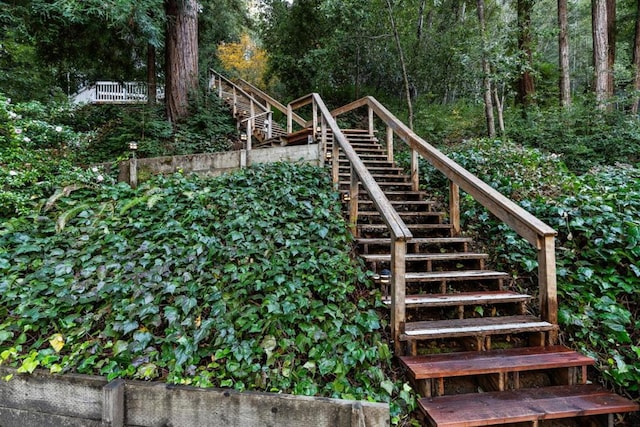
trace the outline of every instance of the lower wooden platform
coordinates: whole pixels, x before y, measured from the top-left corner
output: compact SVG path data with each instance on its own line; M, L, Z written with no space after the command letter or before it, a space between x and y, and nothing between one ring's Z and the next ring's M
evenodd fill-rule
M592 416L615 413L636 411L640 408L636 403L594 385L572 385L482 393L455 395L420 399L419 404L433 427L467 427L494 426L515 423L567 418Z

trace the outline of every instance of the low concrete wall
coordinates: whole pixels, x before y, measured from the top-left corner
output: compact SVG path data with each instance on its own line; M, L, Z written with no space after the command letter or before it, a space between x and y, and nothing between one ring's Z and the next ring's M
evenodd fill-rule
M186 173L194 173L211 176L216 176L226 172L261 163L284 162L304 162L318 165L320 161L319 148L318 144L267 148L248 151L244 150L216 153L186 155L136 159L137 169L137 180L143 181L152 175L161 174L170 174L179 171ZM131 161L120 162L118 180L124 182L131 182Z
M389 425L389 409L388 404L276 394L216 389L203 389L152 382L114 380L109 383L102 377L69 374L65 375L51 375L44 371L37 371L30 375L19 374L13 369L0 367L0 378L10 374L15 376L9 381L0 380L0 427L39 426L43 427L64 426L92 427L105 426L150 426L200 427L207 426L242 427L264 426L279 427L380 427Z

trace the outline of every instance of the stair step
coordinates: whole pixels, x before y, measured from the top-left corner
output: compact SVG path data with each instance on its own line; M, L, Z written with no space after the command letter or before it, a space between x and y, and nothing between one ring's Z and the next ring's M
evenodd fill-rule
M472 242L472 238L462 237L452 237L430 238L421 238L417 237L411 239L406 242L409 244L439 244L462 243L468 243ZM388 238L360 238L356 239L356 244L381 245L390 245L392 239ZM402 215L403 211L397 212Z
M533 316L518 315L520 316L488 317L430 321L422 321L406 323L404 332L400 336L400 340L429 339L472 336L479 336L501 334L506 334L528 332L541 332L555 330L557 326Z
M405 280L412 282L429 282L452 281L475 280L491 280L495 279L500 280L506 279L510 277L507 273L488 270L465 270L463 271L446 271L424 272L413 272L405 274Z
M405 298L405 304L407 308L418 307L439 307L469 305L477 305L524 302L533 298L529 295L521 294L509 291L487 291L483 292L466 292L462 293L407 295ZM382 302L390 306L391 302L391 297L385 297Z
M410 253L405 255L405 261L441 261L479 259L484 259L488 258L488 255L483 253L458 252L454 253ZM365 261L372 262L391 262L391 254L362 254L361 256Z
M406 224L410 231L440 230L446 230L451 228L451 224ZM364 231L387 231L387 224L358 224L359 228Z
M379 186L382 187L398 187L411 188L413 184L411 182L385 181L376 181ZM342 188L348 188L351 182L347 181L340 181L339 184Z
M592 366L596 362L591 358L583 355L561 345L541 347L529 347L484 351L474 351L418 356L401 356L400 360L408 369L414 380L462 376L481 375L493 373L514 372L587 366Z
M396 205L398 208L403 207L413 206L417 207L418 206L423 206L428 207L432 206L436 203L430 200L429 200L389 200L392 205ZM373 201L369 199L365 199L359 198L359 205L369 205L373 204ZM402 212L400 210L396 209L398 212ZM415 193L418 194L420 193Z
M427 416L432 426L443 427L473 427L499 425L514 423L587 416L636 411L640 406L627 399L612 393L595 385L572 385L482 393L443 396L419 399L418 403Z

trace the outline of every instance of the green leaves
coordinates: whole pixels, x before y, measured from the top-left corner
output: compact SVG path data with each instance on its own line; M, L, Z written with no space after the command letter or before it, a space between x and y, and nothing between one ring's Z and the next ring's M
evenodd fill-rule
M358 265L349 256L352 239L341 215L338 199L324 170L309 166L278 164L256 167L216 178L174 176L154 178L134 190L122 185L73 192L58 198L41 219L2 225L0 233L0 313L0 351L4 362L28 371L40 367L57 372L75 371L117 377L152 379L160 377L175 383L390 401L403 389L395 384L391 393L384 389L395 382L382 374L391 361L391 351L381 335L381 319L372 308L380 294L369 289L358 289L359 301L353 301L354 290L371 285ZM64 215L64 228L56 233L56 220Z

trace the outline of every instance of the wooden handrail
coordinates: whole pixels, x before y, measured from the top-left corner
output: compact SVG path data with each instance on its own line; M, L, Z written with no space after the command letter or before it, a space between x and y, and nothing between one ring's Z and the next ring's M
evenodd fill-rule
M332 111L331 116L335 117L361 107L366 106L371 110L401 139L412 149L421 155L449 179L456 192L458 187L469 194L503 222L507 224L538 250L538 273L541 316L545 320L557 325L557 302L555 248L554 237L558 234L555 230L478 178L417 135L398 119L373 97L365 97Z
M272 106L281 112L286 115L287 113L287 107L274 98L264 92L255 86L243 79L239 78L237 80L239 86L243 88L249 92L264 100L267 104ZM307 127L307 122L300 115L293 113L293 119L296 123L302 127Z
M326 136L327 125L333 134L333 159L334 167L332 173L334 184L338 179L338 146L343 151L351 166L349 213L350 221L353 227L357 223L359 183L361 183L391 233L391 281L391 330L395 348L397 354L401 354L400 337L406 318L406 309L405 296L406 292L405 263L407 241L413 237L411 232L395 209L347 139L321 98L316 92L293 101L287 107L290 112L297 108L312 104L314 115L319 112L322 136ZM313 117L311 122L318 123L317 117Z
M265 105L261 103L257 100L250 94L244 90L244 89L233 82L219 73L212 69L211 68L210 72L221 80L223 80L236 91L240 92L242 94L246 97L253 103L261 109L261 112L268 112L269 108Z

